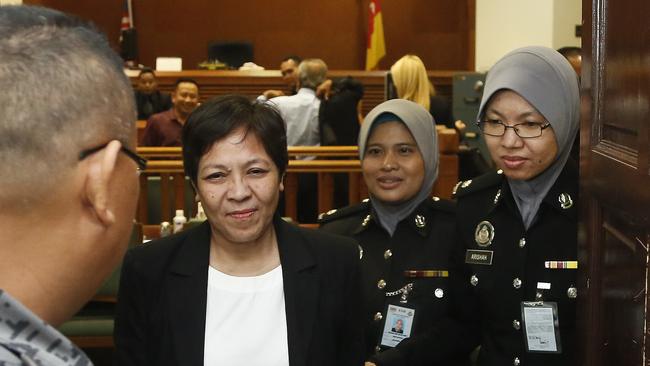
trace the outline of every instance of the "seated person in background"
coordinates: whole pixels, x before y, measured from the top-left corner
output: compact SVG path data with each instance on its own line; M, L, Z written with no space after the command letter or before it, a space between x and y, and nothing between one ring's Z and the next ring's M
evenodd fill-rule
M154 70L150 68L142 68L138 77L137 87L135 94L138 116L138 120L145 120L154 114L169 110L172 106L170 94L159 92Z
M369 200L353 206L328 212L320 217L321 230L355 238L362 249L361 267L363 315L365 338L365 358L379 365L467 365L469 351L436 357L428 354L428 348L419 346L432 340L450 348L463 341L462 327L450 327L444 337L431 331L433 327L445 322L455 309L451 280L448 275L452 268L455 226L455 208L453 203L430 195L438 174L439 157L435 125L429 112L416 103L402 99L393 99L376 106L366 117L358 138L362 172L369 194ZM400 329L404 336L395 338L390 335L396 311L405 314L414 309L411 318L405 320L411 325L408 330Z
M440 96L436 96L435 89L429 80L425 66L419 57L415 55L406 55L393 64L390 69L398 98L409 100L414 102L420 105L431 113L434 118L435 123L445 125L449 128L454 128L454 122L451 113L451 107L450 102L446 97Z
M299 56L293 55L287 57L281 61L280 68L281 73L283 81L287 84L287 91L285 92L278 90L267 90L263 92L263 97L266 99L270 99L275 97L288 95L292 95L296 94L298 89L297 85L298 79L297 72L298 66L302 60Z
M115 331L117 362L120 366L141 365L289 365L356 366L363 362L359 288L359 252L356 243L346 238L293 226L275 215L288 162L285 126L279 113L265 103L251 102L243 96L222 96L204 103L189 118L183 130L183 154L185 173L190 177L208 220L196 227L129 251L125 258L122 272Z
M187 78L180 78L176 81L174 91L171 96L173 105L171 109L151 116L148 120L145 130L142 137L141 146L157 146L162 147L181 146L181 132L184 124L192 111L198 106L199 100L199 87L195 80Z
M3 161L0 167L0 326L0 365L92 365L87 356L53 327L65 321L86 303L121 259L128 242L138 196L138 170L146 163L134 153L136 135L135 122L136 112L131 84L123 72L121 59L112 51L105 37L83 21L46 8L26 6L0 6L0 151Z

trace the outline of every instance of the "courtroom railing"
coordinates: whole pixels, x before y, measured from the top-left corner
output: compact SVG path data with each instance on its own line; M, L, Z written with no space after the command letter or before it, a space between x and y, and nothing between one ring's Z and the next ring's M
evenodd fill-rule
M343 174L348 176L347 194L348 204L354 204L367 197L367 189L361 175L361 170L357 146L327 146L319 147L293 146L288 148L290 159L284 183L285 216L292 217L295 221L297 209L298 174L317 173L318 212L325 212L333 208L334 186L334 175ZM140 179L141 190L138 211L138 221L144 224L156 224L160 223L149 219L150 195L158 197L160 208L160 221L171 221L173 209L188 207L187 203L192 201L193 194L184 173L180 147L138 147L137 152L149 160L148 166ZM438 178L432 193L440 197L449 198L453 187L458 179L458 136L454 130L439 129L438 136L440 157ZM296 160L295 157L302 155L316 156L316 160ZM159 185L159 192L152 192L150 188L154 181ZM186 216L196 214L190 209Z

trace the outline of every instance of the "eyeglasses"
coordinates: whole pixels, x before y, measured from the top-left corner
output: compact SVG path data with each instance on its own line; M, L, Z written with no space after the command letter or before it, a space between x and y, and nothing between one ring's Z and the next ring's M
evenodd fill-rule
M550 127L550 123L543 124L535 122L526 122L513 125L505 125L501 120L486 119L488 120L478 121L477 125L482 132L486 135L498 137L503 136L508 128L512 128L519 138L533 138L540 137L544 129Z
M138 167L138 174L146 170L147 164L147 160L130 149L126 147L122 146L120 151L122 152L136 163ZM105 148L110 142L96 147L81 151L79 154L79 161L83 160L89 156Z

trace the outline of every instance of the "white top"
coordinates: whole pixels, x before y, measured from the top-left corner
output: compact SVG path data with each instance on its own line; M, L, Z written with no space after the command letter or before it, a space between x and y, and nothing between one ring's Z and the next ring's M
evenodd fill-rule
M287 129L287 144L290 146L320 146L319 117L320 100L316 95L314 90L306 88L302 88L294 95L273 98L268 102L276 106L285 121Z
M286 316L281 265L265 274L254 277L237 277L228 275L210 267L208 271L208 284L204 354L204 365L251 366L289 366Z

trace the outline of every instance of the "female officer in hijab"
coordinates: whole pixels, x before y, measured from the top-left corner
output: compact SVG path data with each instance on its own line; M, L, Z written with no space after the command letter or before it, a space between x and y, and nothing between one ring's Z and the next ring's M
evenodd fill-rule
M574 162L569 160L570 151L577 132L579 120L579 92L577 78L569 63L556 51L542 47L526 47L511 52L498 61L488 73L478 119L478 124L483 134L492 158L499 169L475 179L461 182L455 188L458 205L458 223L461 241L465 248L466 278L476 297L474 315L480 316L481 346L478 365L575 365L575 310L576 300L578 171Z
M367 359L379 365L415 364L428 349L416 346L426 339L431 339L430 328L450 312L449 270L454 230L454 207L451 202L430 196L438 171L438 152L435 125L429 112L416 103L400 98L381 103L366 116L358 140L363 175L371 198L358 205L328 212L320 217L321 229L355 238L361 246L362 285ZM463 365L467 360L466 355L452 355L439 361L443 364ZM456 339L450 335L435 340L450 347Z

